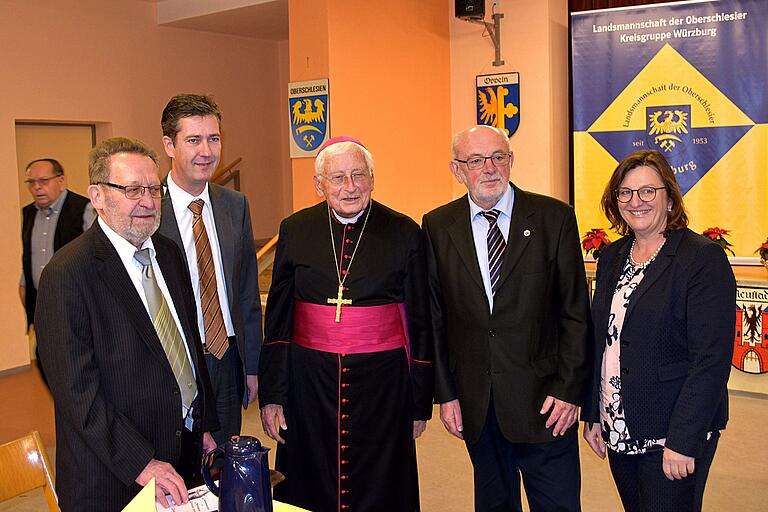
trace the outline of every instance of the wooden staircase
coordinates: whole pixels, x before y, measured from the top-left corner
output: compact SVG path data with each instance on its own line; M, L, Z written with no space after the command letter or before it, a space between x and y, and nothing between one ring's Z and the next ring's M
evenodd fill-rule
M264 308L266 303L266 297L271 284L272 274L272 268L276 246L277 239L277 235L262 245L256 247L256 255L258 264L259 280L259 289L262 296L262 308ZM228 186L232 181L232 188L240 192L240 170L238 167L242 161L242 157L238 157L232 162L217 171L211 179L212 182L222 186Z
M258 249L256 254L259 272L259 288L262 298L262 308L265 308L267 295L271 284L273 264L278 236L276 235L260 248Z

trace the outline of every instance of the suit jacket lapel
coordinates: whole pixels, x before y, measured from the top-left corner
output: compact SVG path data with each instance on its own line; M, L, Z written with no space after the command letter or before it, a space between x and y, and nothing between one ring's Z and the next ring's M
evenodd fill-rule
M167 183L164 179L162 183L165 190L161 203L161 219L166 220L161 223L160 233L174 241L184 254L184 243L183 243L175 214L171 197L167 189Z
M447 228L448 233L468 271L469 275L482 292L485 298L485 288L483 284L475 248L470 216L469 204L466 194L462 199L457 202L457 206L454 212L453 221Z
M162 273L176 312L184 332L183 334L188 346L190 355L195 358L197 353L194 345L195 339L193 329L197 329L196 325L190 325L186 316L185 303L185 292L183 284L184 274L180 275L176 264L167 251L156 251L156 257ZM159 245L155 243L156 249ZM197 364L201 361L195 361Z
M531 209L526 193L511 183L514 191L514 201L510 227L507 239L507 246L504 253L504 257L497 287L497 289L501 287L506 279L509 277L525 250L532 237L536 236L535 231L536 226L533 218L536 212Z
M167 357L161 345L155 329L150 320L148 313L131 280L117 252L97 222L94 222L93 228L95 265L97 269L97 273L105 283L108 288L125 310L139 336L147 345L151 353L159 360L167 363Z
M621 244L606 270L606 278L605 282L608 284L608 288L599 292L602 294L609 305L612 299L613 294L626 261L631 245L632 237L626 237L614 243ZM604 264L602 259L598 265Z
M612 243L616 244L617 250L616 254L608 257L604 256L597 263L603 275L601 282L605 284L597 287L593 301L593 305L601 304L601 308L593 308L596 314L595 319L595 325L606 326L607 324L615 288L626 260L629 249L631 237L625 237ZM600 344L600 351L604 347Z
M214 218L224 272L224 276L227 290L228 300L230 307L233 303L233 283L235 252L235 244L234 235L236 231L233 226L232 216L229 203L225 201L217 185L209 184L209 195Z
M681 240L684 230L676 230L669 234L665 243L655 261L649 265L643 278L639 285L632 293L626 315L625 320L630 316L635 306L644 293L646 293L672 263L678 246Z

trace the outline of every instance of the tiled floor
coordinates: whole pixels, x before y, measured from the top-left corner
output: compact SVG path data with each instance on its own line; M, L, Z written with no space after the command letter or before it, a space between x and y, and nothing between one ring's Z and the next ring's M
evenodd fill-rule
M768 510L768 445L766 434L768 427L768 399L731 395L731 420L728 428L723 434L711 472L705 498L704 510L710 512L755 512ZM418 442L422 510L426 512L467 512L472 510L471 467L463 444L447 434L440 423L435 408L435 420L431 421L425 434ZM35 369L0 378L0 444L20 436L33 429L40 431L50 455L54 456L55 435L53 421L53 408L50 396L37 375ZM622 510L607 466L601 461L582 443L582 501L585 512L609 512ZM42 493L37 492L0 504L0 511L32 512L45 509ZM243 433L266 439L259 424L257 411L254 407L245 413Z

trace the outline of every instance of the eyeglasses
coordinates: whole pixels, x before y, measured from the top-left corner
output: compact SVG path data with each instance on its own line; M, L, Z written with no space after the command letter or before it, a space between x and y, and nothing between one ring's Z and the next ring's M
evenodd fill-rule
M49 177L34 179L30 178L25 180L24 182L27 186L31 188L37 185L44 186L50 181L57 178L61 177L61 175L55 175Z
M162 185L142 186L126 186L105 182L98 182L99 185L105 185L117 189L122 190L127 199L138 199L144 195L145 190L147 190L152 198L162 198Z
M351 180L354 184L366 183L371 179L371 175L367 169L365 170L360 169L358 170L354 170L349 174L344 174L342 173L331 176L320 175L334 186L341 186L345 183L347 179Z
M663 190L667 187L643 187L639 189L619 188L616 192L617 200L622 203L627 203L631 201L634 193L636 193L641 201L645 202L649 202L654 200L656 196L657 190Z
M497 152L489 156L473 155L466 160L454 159L457 162L466 164L466 165L469 170L478 170L484 167L487 160L491 160L492 165L499 167L507 165L509 163L511 155L510 153Z

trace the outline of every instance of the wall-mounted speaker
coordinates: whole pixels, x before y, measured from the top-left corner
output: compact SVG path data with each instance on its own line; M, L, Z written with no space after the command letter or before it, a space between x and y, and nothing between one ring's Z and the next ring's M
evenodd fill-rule
M465 20L480 20L484 19L485 11L485 0L455 0L455 16L460 19Z

